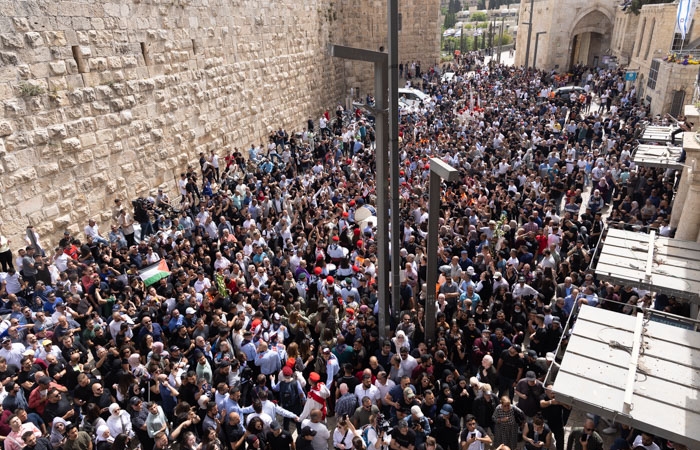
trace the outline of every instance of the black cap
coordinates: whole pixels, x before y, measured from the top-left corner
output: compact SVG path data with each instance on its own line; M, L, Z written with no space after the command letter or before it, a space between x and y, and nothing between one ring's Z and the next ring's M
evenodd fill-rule
M281 429L281 427L279 423L275 420L273 420L269 425L271 430L277 430Z
M301 431L301 435L302 437L309 436L315 436L317 432L308 426L304 426Z
M129 404L132 406L134 406L142 402L142 400L140 397L134 396L130 398Z

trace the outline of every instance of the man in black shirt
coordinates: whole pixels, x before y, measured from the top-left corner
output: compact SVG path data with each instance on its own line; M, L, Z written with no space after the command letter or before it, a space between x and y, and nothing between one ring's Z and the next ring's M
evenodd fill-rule
M415 431L411 430L405 420L401 420L395 428L390 433L391 437L390 448L393 450L414 450L416 437Z
M512 399L516 381L522 377L524 363L520 355L516 346L512 345L509 349L503 352L499 360L497 368L499 377L499 395L502 396L507 394Z
M555 437L557 450L564 450L564 428L568 420L570 413L571 407L558 402L554 393L552 384L548 384L543 394L540 399L540 403L541 413Z
M267 441L270 447L275 450L291 450L292 446L293 440L290 434L285 429L284 431L277 421L273 420L270 424L270 431L267 432Z
M240 415L236 412L229 412L226 420L221 424L220 437L226 448L236 449L242 446L245 435L245 429L241 423Z

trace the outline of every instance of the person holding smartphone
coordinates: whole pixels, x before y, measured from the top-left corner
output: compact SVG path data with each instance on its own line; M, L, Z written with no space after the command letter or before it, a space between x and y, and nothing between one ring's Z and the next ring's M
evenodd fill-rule
M460 450L484 450L486 445L492 443L492 439L482 427L478 425L474 415L468 414L465 419L466 427L463 429L460 435Z
M545 424L544 420L539 413L532 420L525 423L522 429L522 434L526 450L532 450L547 449L551 448L552 442L552 433L547 424Z
M573 427L568 437L566 450L603 450L604 444L602 437L596 432L594 421L590 419L586 419L583 427Z

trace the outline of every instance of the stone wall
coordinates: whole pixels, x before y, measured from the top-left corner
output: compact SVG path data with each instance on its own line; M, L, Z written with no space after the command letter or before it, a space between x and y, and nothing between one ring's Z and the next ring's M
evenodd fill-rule
M411 1L399 1L400 28L399 33L399 62L421 61L421 71L427 70L440 60L440 36L442 23L439 19L440 11L440 0L413 0ZM338 15L347 19L348 25L342 41L334 43L372 50L378 50L380 46L387 46L387 0L355 0L351 2L344 0L339 3ZM374 91L374 73L371 63L353 62L345 62L345 71L347 78L347 89L359 88L361 95Z
M386 17L384 2L341 2L335 4L319 0L263 2L248 0L90 0L0 1L0 231L19 245L27 223L52 241L66 228L80 232L89 217L95 217L106 234L110 208L115 197L130 199L162 186L174 195L176 177L203 152L214 150L222 156L235 147L244 151L253 143L261 143L272 128L300 129L309 115L317 115L334 101L341 101L356 73L342 61L328 57L327 46L332 43L361 46L387 38L361 28L372 17L372 29L379 30L381 17ZM440 31L435 21L423 21L417 12L408 23L404 18L404 33L417 33L422 37L412 56L433 48L425 43ZM422 8L434 1L420 0ZM437 38L434 53L439 51Z

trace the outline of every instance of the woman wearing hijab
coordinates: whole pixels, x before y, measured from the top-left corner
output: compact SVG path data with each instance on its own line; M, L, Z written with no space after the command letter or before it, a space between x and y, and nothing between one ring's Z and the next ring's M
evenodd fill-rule
M110 433L110 428L106 425L101 425L97 430L95 438L95 445L94 450L110 450L114 441L114 439Z
M55 450L61 449L65 441L65 436L67 421L60 417L54 418L50 436L49 440L51 447Z
M131 417L126 411L122 410L117 403L113 403L109 406L110 416L107 420L106 424L112 436L116 436L123 433L131 437L133 436Z

